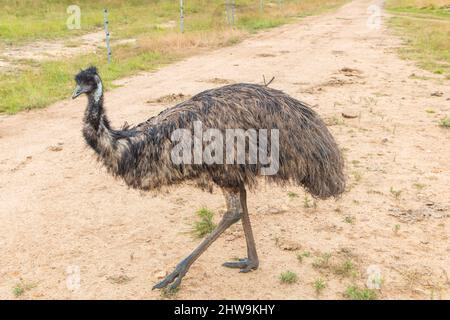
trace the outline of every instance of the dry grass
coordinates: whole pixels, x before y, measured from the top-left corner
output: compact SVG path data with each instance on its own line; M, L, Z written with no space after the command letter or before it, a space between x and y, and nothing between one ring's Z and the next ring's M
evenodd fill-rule
M115 0L101 0L97 1L79 0L75 2L71 0L52 1L48 0L24 0L20 1L0 0L0 39L8 42L27 41L38 39L52 39L64 37L70 37L94 31L103 28L103 8L109 8L110 25L115 37L121 38L145 34L164 33L169 20L175 22L175 28L178 28L179 1L160 1L138 0L129 1ZM321 13L342 4L346 0L284 0L281 8L276 0L270 1L266 0L263 12L259 10L259 1L251 0L238 0L235 6L235 19L237 27L249 30L257 30L277 26L286 22L289 18ZM227 24L225 13L225 0L191 0L185 2L185 27L187 32L202 30L214 30ZM81 30L69 30L66 26L66 21L69 15L66 11L69 5L77 4L81 11Z
M71 90L73 75L81 68L93 63L100 69L107 88L111 88L111 82L118 78L135 74L141 71L149 71L164 65L202 51L235 44L253 32L291 22L299 17L316 14L336 8L348 0L285 0L282 7L278 7L277 1L265 1L265 9L261 13L258 1L242 0L236 4L236 23L234 27L227 25L225 14L225 2L221 0L192 0L186 3L185 12L185 34L180 34L178 26L178 1L165 1L151 2L140 0L127 2L115 0L93 2L86 0L77 1L82 13L81 30L68 30L65 24L68 16L66 7L74 3L70 0L57 1L41 0L12 1L0 0L0 47L16 46L25 41L66 38L68 47L77 46L70 38L101 29L103 20L102 7L108 7L110 14L110 29L114 39L131 38L137 39L136 43L113 46L113 62L108 66L105 52L101 50L59 60L47 61L20 61L15 70L0 74L0 112L13 113L23 110L44 107L69 95ZM174 27L161 27L171 21Z
M248 32L238 29L221 29L208 32L202 31L193 32L188 34L181 34L177 32L161 35L151 38L144 36L137 39L137 49L143 52L148 51L157 51L165 54L186 55L196 53L200 50L212 49L232 45L242 40L246 36L248 35Z
M388 7L412 7L419 8L442 7L449 6L449 4L448 0L391 0L389 1L388 2Z
M399 51L403 58L417 61L420 67L431 71L437 74L441 74L450 80L450 43L449 39L450 29L450 12L448 8L450 5L447 0L391 0L387 2L387 9L395 15L389 22L390 26L406 41L406 46Z

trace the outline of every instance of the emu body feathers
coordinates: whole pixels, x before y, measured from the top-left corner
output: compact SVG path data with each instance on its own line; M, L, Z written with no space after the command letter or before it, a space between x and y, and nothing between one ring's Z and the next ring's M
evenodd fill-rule
M103 96L97 104L91 97L85 116L84 135L88 144L92 146L111 173L124 179L126 183L132 187L147 190L192 181L202 188L209 189L215 184L221 187L236 187L243 183L250 189L257 185L259 165L218 164L206 165L173 164L170 157L173 144L170 139L173 131L177 129L188 129L192 131L194 121L201 121L203 128L214 128L223 131L227 129L279 129L279 170L277 174L264 177L271 182L283 185L290 183L304 186L314 197L325 198L341 194L345 187L342 157L337 145L324 123L314 111L303 103L277 90L258 85L241 83L205 91L180 104L168 109L138 125L117 130L111 130L103 108Z

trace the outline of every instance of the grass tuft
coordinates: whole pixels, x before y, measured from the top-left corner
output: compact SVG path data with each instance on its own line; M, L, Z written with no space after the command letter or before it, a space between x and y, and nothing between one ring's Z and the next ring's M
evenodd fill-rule
M289 191L288 194L287 194L290 199L298 198L298 194L294 192Z
M172 299L176 296L180 289L179 287L175 288L168 287L164 288L163 288L160 292L161 297L165 299Z
M291 271L288 271L281 273L279 278L282 283L291 284L295 283L297 282L298 278L297 274Z
M345 260L340 264L335 267L334 268L334 273L345 277L352 277L356 276L356 272L355 267L352 261L350 260Z
M329 267L330 266L330 262L331 254L329 253L323 253L323 254L315 259L312 264L313 268L320 269L325 269Z
M321 294L322 292L326 287L326 283L325 281L321 279L316 279L313 285L315 290L315 291L317 295Z
M216 225L213 221L214 213L208 209L206 208L200 208L196 213L198 216L199 220L195 222L194 223L193 228L193 232L197 237L201 238L207 235L213 231L215 229Z
M392 186L390 189L391 196L392 195L396 200L400 199L402 192L402 190L395 190Z
M344 218L344 222L350 224L354 224L355 222L355 218L352 216L347 216Z
M441 119L439 123L440 126L444 128L450 128L450 117L446 117L446 118Z
M28 291L35 287L35 285L33 284L28 284L22 281L21 281L15 285L12 290L13 294L16 298L20 297L26 293Z
M345 293L344 296L352 300L373 300L377 299L377 294L374 290L366 288L362 289L355 285L352 285L347 288Z

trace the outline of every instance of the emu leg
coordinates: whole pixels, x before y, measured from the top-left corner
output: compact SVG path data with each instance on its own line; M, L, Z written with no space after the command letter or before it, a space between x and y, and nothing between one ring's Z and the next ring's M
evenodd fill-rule
M247 200L245 187L241 185L240 192L240 203L243 214L242 215L242 222L247 244L247 259L240 259L239 261L231 262L227 262L222 265L230 268L237 268L241 269L240 272L246 273L257 269L259 265L259 261L257 253L249 216L247 205Z
M235 190L224 190L224 194L227 202L227 211L218 225L189 256L184 259L176 266L175 270L164 279L153 287L153 289L159 289L167 287L170 283L170 289L176 289L180 284L182 279L186 274L190 267L201 254L229 227L241 219L242 215L240 204L239 191Z

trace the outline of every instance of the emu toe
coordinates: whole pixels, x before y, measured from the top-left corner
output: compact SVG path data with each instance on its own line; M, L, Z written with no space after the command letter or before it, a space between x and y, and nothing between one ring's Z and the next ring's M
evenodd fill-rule
M186 274L188 270L187 264L183 262L178 265L172 273L167 276L160 282L153 286L152 290L157 289L161 289L165 288L169 285L169 289L173 290L179 287L183 278Z
M240 272L245 273L249 272L258 268L258 263L253 261L246 258L244 259L239 259L238 261L228 262L223 263L223 266L229 268L236 268L241 269Z

